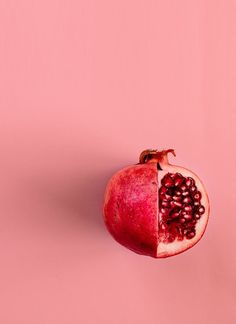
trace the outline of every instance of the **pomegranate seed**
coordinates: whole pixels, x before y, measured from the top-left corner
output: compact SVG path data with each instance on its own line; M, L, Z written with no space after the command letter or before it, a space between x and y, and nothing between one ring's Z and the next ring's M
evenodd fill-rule
M183 203L188 204L192 202L191 198L188 196L187 196L183 199Z
M196 191L197 189L198 188L194 185L189 188L190 189L190 193L191 191L192 193Z
M175 237L172 235L171 234L168 238L168 242L171 243L175 240Z
M164 230L163 231L167 229L167 226L163 223L161 223L160 228L160 229Z
M161 208L161 210L160 211L162 215L168 215L169 211L169 209L167 208Z
M188 212L192 212L192 208L193 209L191 205L185 205L184 207L184 211Z
M196 201L200 201L201 199L201 195L200 191L198 191L193 195L193 199Z
M192 215L190 214L186 214L183 216L185 220L192 220Z
M196 184L195 183L195 182L193 178L189 177L187 177L185 182L187 187L189 187Z
M184 191L187 189L187 186L183 184L183 185L180 186L180 188L183 192Z
M198 209L198 212L200 215L204 214L205 210L205 207L201 205Z
M182 199L182 197L178 196L173 196L173 198L172 196L173 200L177 201L181 201Z
M197 219L197 220L201 218L201 215L197 213L195 213L194 217L195 215L195 219Z
M194 201L194 205L195 207L199 207L201 205L199 201Z
M194 228L194 227L197 222L195 219L193 219L189 222L187 223L189 224L186 224L187 229L188 228L192 228L190 227Z
M186 233L186 238L189 239L193 238L195 235L195 231L190 231Z
M163 200L171 201L172 200L172 196L167 194L165 194L163 198L165 199Z
M181 217L179 220L180 223L185 223L186 221L184 217Z
M189 196L190 192L187 190L186 190L182 192L182 196L187 197L185 196Z
M161 181L162 185L163 185L167 188L169 188L173 186L174 184L172 179L169 175L168 173L167 175L165 175L163 179Z
M170 205L169 201L163 200L161 202L161 206L164 207L165 207L169 208L170 206Z
M176 232L178 235L181 234L181 228L178 226L175 227L176 231Z
M159 190L160 195L161 194L165 194L166 193L168 189L166 187L162 186L161 187Z
M170 208L175 208L176 206L174 201L170 201Z
M167 188L171 188L173 186L173 182L172 179L168 179L167 181L166 179L165 185Z
M179 212L177 211L172 212L170 213L170 217L175 218L179 217Z
M184 178L180 173L176 173L174 179L174 184L175 186L179 186L183 183L184 179Z
M177 207L182 207L182 203L178 201L173 201L173 205Z
M182 191L179 189L175 189L174 191L174 195L177 196L181 196L182 195Z

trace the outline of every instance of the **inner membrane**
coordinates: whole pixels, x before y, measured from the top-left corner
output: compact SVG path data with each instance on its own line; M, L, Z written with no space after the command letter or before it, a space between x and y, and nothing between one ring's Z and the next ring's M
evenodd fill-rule
M161 179L161 185L159 189L159 240L165 243L169 243L177 240L181 241L185 239L190 240L196 235L196 230L195 228L198 221L205 212L205 208L201 203L202 196L196 185L195 180L191 177L185 177L179 173L168 173Z

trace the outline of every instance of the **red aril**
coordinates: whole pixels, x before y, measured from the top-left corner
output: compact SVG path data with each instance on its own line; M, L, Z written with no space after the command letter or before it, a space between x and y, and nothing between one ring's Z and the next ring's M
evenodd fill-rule
M190 248L198 242L204 233L208 221L209 211L209 200L205 189L199 178L192 172L185 168L173 165L168 162L168 152L175 155L174 150L166 150L162 151L152 150L146 150L141 153L139 163L135 165L127 167L117 172L110 180L106 188L103 213L106 226L113 237L121 244L137 253L151 256L157 258L163 258L178 254Z

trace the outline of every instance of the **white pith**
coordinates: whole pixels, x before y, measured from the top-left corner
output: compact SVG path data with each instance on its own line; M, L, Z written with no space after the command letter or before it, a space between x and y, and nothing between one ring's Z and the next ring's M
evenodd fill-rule
M178 241L177 239L171 243L165 243L158 240L157 245L157 258L167 257L173 255L180 253L196 244L199 241L203 234L207 225L209 213L209 201L204 187L200 179L194 173L187 169L169 164L164 164L166 165L161 165L162 170L158 170L157 177L158 182L157 194L158 196L158 191L161 185L161 180L167 172L173 173L177 173L177 172L181 173L185 177L193 177L195 181L196 185L198 189L202 194L201 203L205 208L205 212L197 222L195 226L196 230L196 235L191 240L185 239ZM159 213L159 203L157 205L157 231L158 229L160 220ZM159 201L159 196L157 200Z

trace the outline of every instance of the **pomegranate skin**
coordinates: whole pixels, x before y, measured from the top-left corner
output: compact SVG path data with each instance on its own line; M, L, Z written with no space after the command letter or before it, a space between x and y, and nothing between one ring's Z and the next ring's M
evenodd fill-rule
M158 226L157 219L157 169L155 164L143 164L139 165L136 165L125 168L113 175L108 184L106 190L105 194L104 211L103 209L105 223L109 231L116 241L137 253L155 257L157 252L157 230Z

